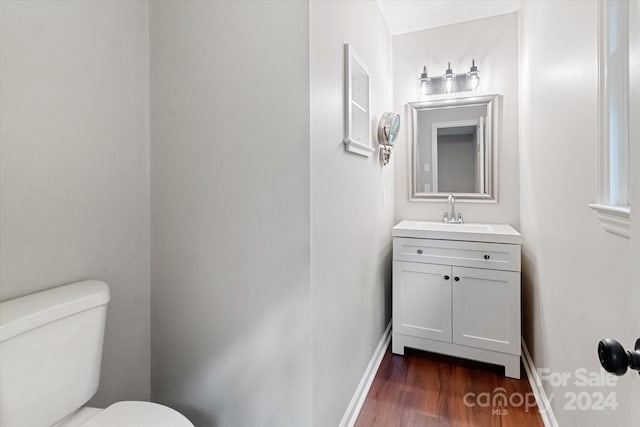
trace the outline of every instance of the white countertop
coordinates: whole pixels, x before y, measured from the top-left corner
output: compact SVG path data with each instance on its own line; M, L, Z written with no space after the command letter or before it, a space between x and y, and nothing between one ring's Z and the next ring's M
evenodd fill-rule
M393 227L392 232L393 237L423 238L445 240L471 241L495 243L516 244L522 244L522 235L508 224L476 224L472 223L456 224L450 224L438 222L407 220L403 220Z

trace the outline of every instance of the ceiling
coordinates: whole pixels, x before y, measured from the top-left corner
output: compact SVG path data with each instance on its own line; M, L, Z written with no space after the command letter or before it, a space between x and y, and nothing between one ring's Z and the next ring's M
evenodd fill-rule
M416 31L493 16L514 12L520 8L520 0L377 0L380 10L388 25L392 35Z

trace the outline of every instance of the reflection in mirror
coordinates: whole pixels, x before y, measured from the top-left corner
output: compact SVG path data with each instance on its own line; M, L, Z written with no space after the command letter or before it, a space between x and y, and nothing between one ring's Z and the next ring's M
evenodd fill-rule
M479 122L471 125L451 125L451 123L445 122L434 126L435 140L433 147L436 152L434 158L437 171L433 184L432 192L461 193L476 193L483 192L480 187L484 186L484 177L479 174L481 169L478 164L483 148L477 136L483 134L479 130Z
M497 140L498 113L497 105L499 98L496 94L482 96L462 97L412 103L408 104L409 116L412 120L412 186L411 199L443 199L452 192L459 199L496 200L497 185L495 181L496 167L494 163Z

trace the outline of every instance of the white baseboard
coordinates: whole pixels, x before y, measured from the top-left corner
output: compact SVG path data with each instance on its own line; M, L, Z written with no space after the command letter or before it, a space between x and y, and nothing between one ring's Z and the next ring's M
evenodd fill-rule
M522 361L534 395L545 427L558 427L558 423L551 407L550 402L543 387L537 370L534 364L525 342L522 338Z
M341 427L353 427L363 406L365 399L371 386L391 339L391 320L385 330L377 346L358 386L353 396L339 425Z

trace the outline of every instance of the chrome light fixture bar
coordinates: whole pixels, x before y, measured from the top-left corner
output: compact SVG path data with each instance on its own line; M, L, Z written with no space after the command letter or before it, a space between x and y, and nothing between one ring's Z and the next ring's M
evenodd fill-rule
M418 83L418 93L420 97L426 97L430 95L445 94L452 94L460 92L476 92L480 90L480 74L474 59L468 72L460 75L455 74L449 61L444 74L440 77L436 77L430 78L427 73L427 67L423 66L423 71L419 74Z

